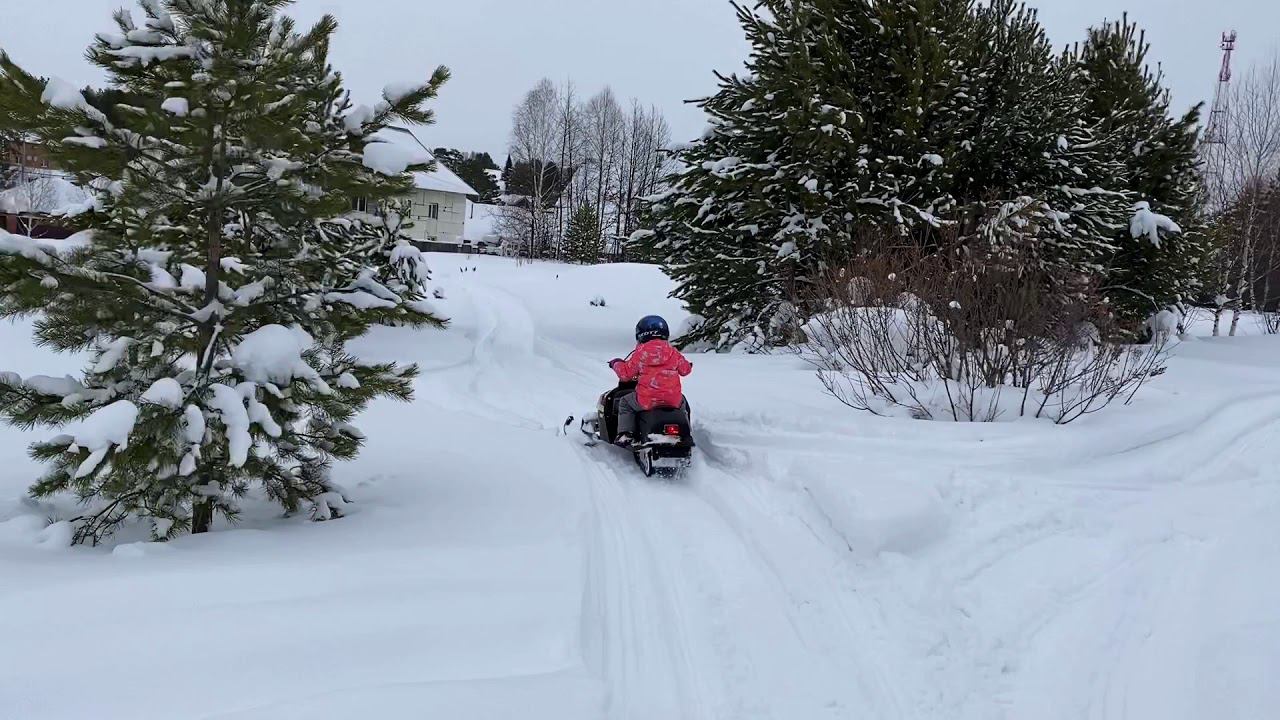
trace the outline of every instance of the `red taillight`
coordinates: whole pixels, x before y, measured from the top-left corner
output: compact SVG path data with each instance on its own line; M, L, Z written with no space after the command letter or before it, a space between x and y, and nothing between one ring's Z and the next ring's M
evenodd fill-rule
M681 430L679 424L668 424L664 426L664 435L671 436L677 436L681 435Z

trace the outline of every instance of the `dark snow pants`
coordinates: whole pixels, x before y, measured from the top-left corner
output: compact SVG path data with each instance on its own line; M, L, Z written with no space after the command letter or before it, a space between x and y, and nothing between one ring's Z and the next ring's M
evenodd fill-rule
M626 433L634 435L636 428L636 414L643 411L638 404L636 393L633 391L618 398L617 402L618 422L617 430L619 434ZM690 410L687 398L683 397L681 406L687 416Z

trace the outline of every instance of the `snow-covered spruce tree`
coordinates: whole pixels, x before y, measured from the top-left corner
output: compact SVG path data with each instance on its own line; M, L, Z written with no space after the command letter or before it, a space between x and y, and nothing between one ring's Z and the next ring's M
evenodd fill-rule
M1126 19L1091 29L1086 42L1069 50L1067 60L1081 65L1086 82L1085 111L1096 131L1118 145L1118 159L1124 163L1128 186L1137 202L1146 202L1153 211L1171 218L1182 232L1160 234L1154 243L1147 236L1135 237L1127 224L1112 238L1117 250L1107 259L1104 290L1122 325L1132 330L1165 306L1195 297L1201 290L1211 244L1199 220L1202 191L1197 156L1199 105L1177 118L1170 114L1168 90L1162 86L1163 75L1146 64L1149 46L1142 31Z
M594 264L598 262L602 249L602 237L597 214L593 207L585 206L575 212L571 218L564 239L564 252L567 259L584 264Z
M711 119L706 133L676 154L681 166L668 191L650 200L655 223L634 236L643 254L659 257L678 284L675 294L707 321L685 341L727 345L752 337L767 343L781 338L795 310L791 305L820 266L860 252L860 238L884 236L928 247L942 235L1032 243L1041 262L1071 268L1080 278L1095 275L1131 205L1120 164L1109 159L1114 149L1108 139L1094 134L1080 112L1083 88L1075 66L1056 56L1032 12L1011 0L978 5L967 0L765 0L757 9L738 8L738 16L752 47L747 76L720 76L720 92L699 102Z
M340 514L344 499L329 477L330 462L355 456L364 437L349 421L377 396L409 399L417 367L363 362L344 347L374 324L440 326L422 299L423 256L403 239L394 201L411 187L406 171L427 168L373 135L394 122L429 123L434 117L424 106L448 77L441 67L422 85L388 87L377 107L354 106L325 58L336 22L328 16L303 33L278 12L288 0L143 0L140 26L123 10L114 17L119 32L99 34L87 55L134 104L118 106L114 123L63 82L41 83L6 58L0 60L0 103L93 193L93 209L75 218L86 229L67 250L12 236L0 237L0 317L35 314L37 341L59 351L89 351L93 357L81 379L0 376L0 413L15 426L70 426L70 433L33 445L31 453L50 467L30 490L38 498L70 491L86 506L75 520L75 542L96 542L128 520L148 519L156 539L207 531L217 514L234 520L239 499L256 486L288 512L308 511L319 520ZM363 198L381 214L353 213L352 198Z

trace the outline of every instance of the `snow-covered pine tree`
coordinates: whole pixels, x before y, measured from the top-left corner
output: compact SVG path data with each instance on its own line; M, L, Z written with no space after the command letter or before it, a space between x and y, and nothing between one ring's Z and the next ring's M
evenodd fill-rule
M1086 93L1085 112L1097 134L1109 138L1117 148L1117 157L1125 166L1125 176L1137 202L1147 202L1152 210L1172 219L1182 231L1160 233L1158 242L1151 242L1147 236L1135 237L1126 223L1112 239L1117 249L1106 260L1105 291L1123 326L1135 330L1149 316L1168 305L1193 298L1201 289L1211 244L1200 222L1201 182L1197 157L1199 105L1177 118L1170 114L1170 98L1159 69L1151 70L1146 61L1149 46L1142 31L1127 18L1090 29L1086 42L1071 49L1065 56L1084 70Z
M564 253L566 258L574 262L585 264L594 264L598 262L603 246L599 219L593 207L583 206L576 211L571 218L564 239Z
M685 340L725 345L751 338L764 344L781 339L794 311L791 303L818 267L862 251L868 239L933 246L941 239L1013 239L1034 245L1043 262L1094 275L1131 203L1124 189L1123 167L1109 158L1110 145L1091 131L1078 110L1083 90L1073 66L1055 55L1032 11L1011 0L978 5L967 0L767 0L754 10L738 6L738 16L752 48L746 77L720 76L720 92L699 102L711 119L706 133L676 154L681 166L668 191L652 199L653 226L637 233L634 241L646 255L659 257L677 283L675 294L707 321Z
M118 32L99 34L87 55L134 104L118 106L114 123L69 86L55 80L45 86L6 58L0 59L0 101L93 193L93 208L74 219L87 230L60 246L0 234L0 317L35 314L37 341L59 351L89 351L93 358L81 379L0 375L0 413L18 427L71 425L70 433L33 445L32 454L50 467L30 491L40 497L71 491L86 505L75 521L75 542L97 542L125 521L148 518L155 538L208 530L217 514L234 520L240 498L256 486L289 512L308 511L319 520L339 515L345 499L328 475L331 461L355 456L364 438L350 420L375 397L410 398L417 367L365 362L348 352L345 344L374 325L441 326L422 295L426 269L421 254L404 240L395 201L412 187L405 171L429 168L384 139L394 123L430 123L434 116L425 106L449 76L441 67L425 82L388 87L376 107L353 106L326 57L336 22L328 16L303 33L280 12L288 0L141 0L144 17L139 26L126 10L115 15ZM354 197L363 199L373 214L352 211Z

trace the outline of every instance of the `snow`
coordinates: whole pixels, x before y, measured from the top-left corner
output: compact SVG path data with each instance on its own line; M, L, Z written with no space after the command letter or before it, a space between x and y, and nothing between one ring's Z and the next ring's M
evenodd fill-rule
M43 174L35 174L23 183L0 191L0 212L58 215L71 214L70 211L83 206L90 201L89 194L60 173L51 172ZM97 138L71 138L67 140L85 141L101 140Z
M717 174L726 173L741 164L742 160L737 157L726 157L715 161L708 161L703 163L703 168Z
M397 306L397 302L381 298L365 291L348 291L346 292L331 292L324 295L325 302L336 303L344 303L361 309L382 308L393 308Z
M141 396L141 401L172 409L176 409L182 405L184 393L181 384L173 378L160 378L153 382L150 386Z
M420 164L430 161L430 154L424 150L416 152L412 149L386 142L371 142L364 147L363 160L364 166L384 175L393 176L403 174L410 165Z
M393 105L400 102L404 97L423 88L421 82L394 82L386 85L383 90L383 96L386 101Z
M317 373L301 356L314 345L314 341L302 328L289 328L275 324L264 326L244 336L232 352L232 364L243 373L247 380L257 383L270 383L280 386L288 386L295 377L306 380L314 387L322 392L330 390Z
M128 46L116 49L107 49L107 53L135 63L139 63L145 67L154 62L163 62L180 58L190 58L195 57L195 47L172 45L156 46L128 45Z
M41 241L24 236L14 235L0 229L0 253L18 255L43 265L49 265L55 262L56 254L51 247L44 245Z
M365 166L385 174L397 174L403 172L410 164L429 163L436 158L426 149L426 143L405 128L381 130L370 138L372 142L365 148ZM442 163L437 161L434 170L412 172L412 178L417 189L430 190L474 196L480 194ZM368 153L374 148L375 157L371 160Z
M101 113L91 106L84 97L80 90L70 83L57 77L52 77L47 80L41 98L41 102L58 109L72 111L82 111L96 117L101 117Z
M246 306L255 301L264 295L269 284L273 281L269 278L261 278L234 290L235 301L237 305Z
M131 337L121 337L112 341L104 347L98 361L92 369L92 373L106 373L115 368L133 342Z
M78 467L75 477L80 478L90 474L103 460L113 445L118 449L128 448L129 440L137 419L138 409L135 404L127 400L119 400L96 410L76 425L73 432L74 444L80 448L90 450L92 454Z
M175 97L165 99L161 105L161 109L178 117L186 117L189 113L189 101L185 98Z
M62 139L62 144L73 145L77 145L93 149L101 149L105 148L109 145L106 140L100 137L92 136L73 136Z
M475 244L482 242L489 244L496 244L500 242L500 237L497 232L497 223L503 211L501 206L477 203L467 200L467 215L464 221L464 238Z
M228 444L229 463L234 467L242 467L246 461L251 443L250 426L250 418L241 393L236 389L221 383L209 386L211 395L206 401L206 405L209 409L218 413L223 423Z
M200 291L204 290L207 282L206 275L202 269L184 263L180 265L181 274L179 282L180 287L187 290ZM153 271L153 281L156 275Z
M354 108L343 118L344 126L348 133L355 135L360 134L364 125L373 120L376 114L372 107L364 105L359 105Z
M455 255L431 256L448 331L379 328L357 344L366 359L420 363L414 403L380 401L354 420L368 438L360 458L332 469L351 501L344 519L314 524L247 496L240 523L162 544L141 543L151 528L127 528L107 548L66 550L69 518L84 510L72 499L34 502L19 497L39 472L24 445L47 434L0 427L0 643L0 695L24 717L152 720L381 717L507 718L908 718L923 720L1127 718L1270 718L1280 699L1274 677L1280 668L1280 484L1280 378L1275 371L1280 338L1262 335L1256 316L1241 318L1246 337L1208 338L1209 313L1194 313L1168 367L1136 400L1063 427L1033 421L975 425L878 418L849 411L823 393L810 368L795 355L689 354L696 368L686 382L698 447L690 474L676 482L647 482L624 454L557 434L566 417L586 413L612 381L603 361L629 351L636 318L658 312L675 327L689 326L668 279L652 266L619 264L583 267L482 256L468 258L476 272L459 273ZM57 377L86 363L31 347L29 321L0 324L5 369ZM243 386L221 393L239 428L252 423ZM69 644L100 649L66 661ZM607 308L586 304L607 293Z
M203 414L197 405L192 404L185 407L184 412L184 436L187 441L192 444L199 444L202 442L206 428L206 423Z
M1142 201L1133 206L1134 214L1131 219L1130 226L1131 237L1135 239L1146 237L1157 248L1161 245L1160 230L1169 233L1180 233L1181 229L1176 222L1166 216L1152 211L1148 202Z

